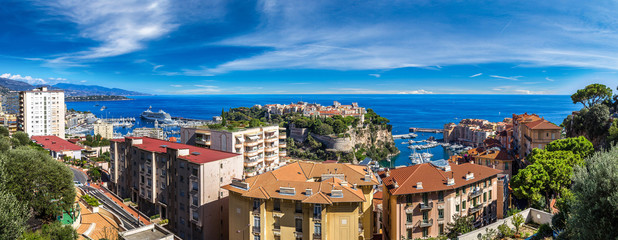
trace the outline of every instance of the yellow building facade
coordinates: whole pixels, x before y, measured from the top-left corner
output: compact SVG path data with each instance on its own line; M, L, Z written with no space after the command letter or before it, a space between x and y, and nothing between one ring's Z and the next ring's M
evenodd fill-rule
M297 162L264 174L249 178L244 181L236 180L231 184L224 187L230 191L230 205L229 209L230 225L229 235L231 239L255 240L274 239L320 240L325 239L372 239L373 213L372 203L374 186L378 184L377 180L371 171L365 167L346 164Z

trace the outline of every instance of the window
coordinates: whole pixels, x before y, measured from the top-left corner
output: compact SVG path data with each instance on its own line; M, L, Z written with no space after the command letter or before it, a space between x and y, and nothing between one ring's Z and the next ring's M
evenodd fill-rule
M314 207L314 218L321 218L321 216L322 206L319 204L315 204Z
M274 218L274 229L278 229L279 231L280 227L280 218Z
M199 215L197 211L192 211L192 216L193 220L198 220L199 219Z
M490 190L489 193L489 198L491 201L492 197L492 190Z
M427 193L423 193L422 197L423 199L423 203L426 205L428 205L428 195Z
M460 205L458 204L456 204L455 207L456 208L455 211L458 212L459 212L459 209Z
M465 194L466 194L466 186L462 187L462 193Z
M438 201L443 202L444 200L444 193L445 192L441 191L439 192L438 193Z
M191 173L193 176L197 176L198 174L198 169L194 168L191 169Z
M466 208L466 201L463 201L462 204L462 210L465 210Z
M321 235L321 223L315 223L314 226L314 234L319 235Z
M185 207L184 208L184 204L180 203L179 206L180 210L183 211L184 211Z
M179 195L182 197L184 197L185 194L184 191L181 190Z
M483 183L483 187L487 187L487 181L484 181Z
M254 235L254 240L260 240L260 235Z
M259 209L260 207L260 200L258 199L254 199L253 204L253 210Z
M302 203L299 201L298 200L295 204L295 213L302 213Z
M552 139L555 139L555 133L552 133Z
M456 196L459 196L460 194L460 190L458 189L456 189Z
M407 239L412 239L412 229L407 229Z
M413 222L412 221L412 214L411 213L407 213L406 216L406 221L409 223Z
M486 202L487 200L487 193L485 193L487 192L483 193L483 202Z
M196 182L192 182L192 190L197 191L198 189L198 183Z
M428 237L428 228L423 228L423 232L422 230L423 234L424 239L425 238Z
M443 219L444 217L444 209L438 209L438 217L439 219Z
M273 210L276 211L281 211L280 206L280 204L281 200L279 199L274 199L273 202Z
M254 216L254 221L253 226L259 228L260 228L260 217L258 216Z
M422 215L423 219L423 222L427 222L428 220L428 212L430 211L423 211L423 217Z
M439 224L439 235L443 235L444 233L444 225L443 224Z
M509 166L508 162L505 162L504 164L504 168L505 170L509 170Z
M296 232L302 232L302 219L295 219L295 228Z
M410 194L408 195L406 195L406 203L412 203L412 195Z
M198 200L197 196L193 195L195 196L192 196L192 204L195 206L199 206L198 204Z

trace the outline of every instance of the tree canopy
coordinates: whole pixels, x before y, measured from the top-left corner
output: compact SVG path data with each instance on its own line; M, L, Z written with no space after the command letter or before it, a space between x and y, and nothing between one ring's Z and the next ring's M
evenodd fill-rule
M531 164L517 173L513 178L511 183L514 195L519 198L526 198L532 203L536 203L544 197L547 204L550 198L559 194L570 186L571 182L571 178L574 166L578 166L584 164L581 156L570 151L551 151L538 149L534 149L527 159Z
M614 146L612 149L606 152L597 152L588 160L588 164L585 166L576 167L573 177L573 184L572 188L573 198L569 205L570 213L567 219L567 227L573 239L618 239L618 220L618 191L616 191L618 184L618 147Z
M0 136L4 136L8 137L9 136L9 132L7 128L3 126L0 126Z
M16 143L20 146L25 146L30 144L31 142L31 141L27 133L19 131L17 131L12 135L12 139L16 140Z
M0 190L0 239L16 239L21 236L26 229L26 223L30 216L28 208L23 204L16 199L12 194Z
M592 143L583 136L578 137L562 139L555 140L546 145L545 150L550 151L570 151L584 159L590 156L594 153L594 148Z
M25 204L34 211L36 217L46 220L52 220L63 211L71 208L75 198L75 191L72 180L73 176L73 172L61 163L52 159L46 152L36 150L26 147L21 147L4 152L0 156L2 179L3 182L1 191L5 191L14 195L16 199Z
M578 90L576 93L571 96L571 98L574 104L578 103L582 103L585 108L589 108L596 104L598 104L610 99L611 99L612 95L612 89L602 84L591 84L582 89Z

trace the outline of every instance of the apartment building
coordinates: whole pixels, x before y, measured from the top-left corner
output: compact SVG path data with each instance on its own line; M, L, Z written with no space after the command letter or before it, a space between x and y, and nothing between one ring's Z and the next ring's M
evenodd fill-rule
M29 91L22 91L19 95L19 105L20 113L18 119L19 128L30 136L54 135L64 139L65 137L65 115L64 92L61 90L48 90L46 86Z
M489 120L477 119L462 119L459 123L460 124L450 123L445 124L443 128L443 138L445 142L463 144L467 146L474 146L472 147L482 146L485 139L495 134L496 130L504 128L505 122L510 120L505 119L503 122L495 123L487 121Z
M501 174L512 176L513 162L513 158L506 149L498 147L494 147L475 153L477 154L469 154L472 163L489 167L496 169L501 171Z
M373 187L379 184L371 170L363 166L332 163L296 162L275 170L243 180L235 180L224 188L230 191L230 226L229 233L230 239L254 240L269 240L273 239L282 240L294 239L298 240L345 239L372 239L373 213Z
M99 120L98 120L93 124L94 130L94 135L101 135L103 138L108 139L112 139L114 136L113 128L113 124L109 123Z
M208 149L151 138L145 137L126 137L122 139L113 139L111 144L110 189L122 198L129 198L138 205L139 210L149 216L158 214L164 219L169 219L168 228L184 240L198 239L228 239L228 192L220 187L231 183L233 178L240 178L243 174L243 159L242 155Z
M11 135L17 131L18 130L18 126L17 115L13 114L9 114L4 112L0 112L0 126L5 126Z
M0 96L0 107L2 108L1 112L2 111L9 114L18 115L20 114L20 96L19 92L15 91L10 91Z
M457 165L442 161L438 163L426 163L405 167L387 170L379 173L383 183L383 223L386 239L394 240L433 237L446 234L448 223L452 222L455 215L466 216L473 216L475 226L479 227L495 221L497 217L498 204L501 200L498 191L498 181L497 177L500 171L495 169L470 163Z
M217 130L205 128L181 128L181 143L228 152L242 154L244 158L245 175L248 177L278 168L283 164L279 157L285 157L286 138L285 129L281 129L277 126L268 126L264 127L247 128L232 131L224 130Z
M542 118L535 114L529 114L526 113L518 115L513 114L513 147L521 160L530 153L533 148L537 148L542 149L550 142L561 138L561 134L562 128Z

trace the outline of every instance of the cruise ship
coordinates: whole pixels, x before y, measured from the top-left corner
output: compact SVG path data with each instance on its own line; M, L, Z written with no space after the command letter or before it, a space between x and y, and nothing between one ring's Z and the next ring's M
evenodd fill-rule
M169 124L174 122L171 118L170 114L163 111L164 110L158 110L160 111L156 112L151 111L152 107L141 113L141 118L152 121L157 121L160 123Z

